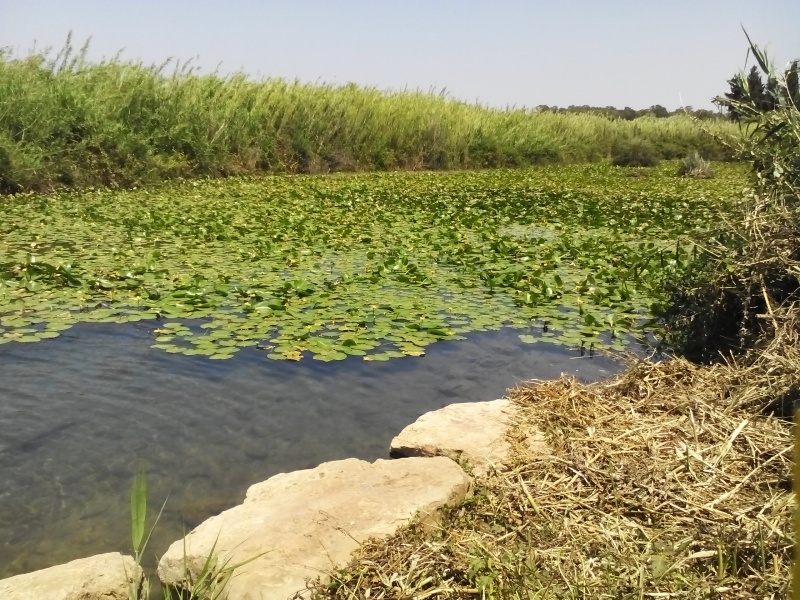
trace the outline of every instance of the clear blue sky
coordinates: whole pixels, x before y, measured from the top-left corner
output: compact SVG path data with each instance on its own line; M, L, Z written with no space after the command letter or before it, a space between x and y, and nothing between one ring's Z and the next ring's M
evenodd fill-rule
M34 45L60 47L71 29L79 42L91 37L92 58L110 56L124 48L123 57L157 63L168 57L194 60L206 70L243 71L256 77L271 76L339 84L350 82L381 88L446 89L451 96L495 106L588 105L644 108L658 103L672 110L682 104L710 108L710 98L726 90L725 80L744 65L746 45L742 24L758 44L766 45L777 65L800 56L800 0L558 0L402 0L217 0L0 0L0 45L24 53Z

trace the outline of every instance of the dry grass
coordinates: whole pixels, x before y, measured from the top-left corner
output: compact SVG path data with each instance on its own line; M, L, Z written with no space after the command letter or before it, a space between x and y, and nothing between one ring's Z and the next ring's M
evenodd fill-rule
M789 490L792 444L791 422L775 414L776 399L793 395L800 370L799 327L793 313L786 313L777 324L772 344L738 363L701 367L680 359L654 364L640 360L613 381L585 385L567 377L552 382L536 382L509 392L520 417L510 436L516 442L532 429L543 431L552 449L547 457L528 455L524 445L515 442L516 468L479 482L474 498L444 514L441 527L432 533L417 525L406 527L390 540L368 542L350 566L335 574L332 585L316 588L321 597L414 599L439 598L776 598L788 596L792 541L790 533L793 496Z

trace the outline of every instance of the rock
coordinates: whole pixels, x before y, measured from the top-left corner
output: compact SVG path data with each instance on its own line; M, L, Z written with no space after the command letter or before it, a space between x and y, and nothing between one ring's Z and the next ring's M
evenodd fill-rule
M324 576L329 570L344 566L361 543L372 537L387 537L417 514L424 520L435 519L438 508L462 501L471 490L471 479L450 458L438 457L425 459L420 458L401 461L379 460L374 463L353 459L325 463L316 468L278 475L250 487L243 503L204 522L183 539L173 543L159 562L158 573L163 583L180 586L184 579L184 563L196 575L213 549L219 564L234 564L257 557L238 569L229 584L227 599L232 600L284 600L306 590L306 580Z
M5 579L0 581L0 599L8 600L128 600L130 584L135 584L137 588L141 585L143 577L142 571L130 556L124 556L119 553L109 553L76 560L68 563Z
M493 469L503 469L511 464L511 446L506 437L513 415L513 407L508 399L500 399L495 401L451 404L441 409L424 414L392 440L389 454L394 458L429 456L446 456L458 461L465 461L473 467L475 475L484 476ZM543 437L538 431L528 437L527 443L534 453L543 455L548 451Z

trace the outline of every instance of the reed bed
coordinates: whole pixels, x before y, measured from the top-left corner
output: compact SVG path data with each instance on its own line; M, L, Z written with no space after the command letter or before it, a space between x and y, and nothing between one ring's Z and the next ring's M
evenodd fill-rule
M150 66L117 58L89 63L85 48L76 51L69 42L57 55L35 53L22 57L0 52L0 191L48 190L56 187L129 186L175 177L216 176L266 172L321 172L347 170L454 169L532 165L541 163L593 161L606 158L619 140L638 136L652 142L663 158L679 158L697 150L708 158L722 158L725 152L713 135L737 136L737 127L725 121L705 122L705 131L687 116L614 120L594 114L562 114L517 108L495 109L454 100L442 94L305 83L275 79L256 81L240 73L227 76L200 73L189 64L170 62Z

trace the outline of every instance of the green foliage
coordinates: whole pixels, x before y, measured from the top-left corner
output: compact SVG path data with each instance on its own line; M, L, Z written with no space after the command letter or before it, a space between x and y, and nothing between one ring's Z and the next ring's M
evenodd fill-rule
M740 73L727 81L731 91L715 100L717 104L726 109L730 118L735 121L742 120L750 120L757 114L778 109L789 104L800 105L800 92L798 88L798 61L793 61L781 76L773 66L761 61L767 59L761 50L754 46L753 54L760 53L756 58L758 65L753 65L747 75ZM765 85L761 72L767 77Z
M229 582L236 570L261 556L257 555L235 564L229 560L219 561L215 543L197 573L191 570L184 549L184 585L182 590L178 591L163 585L162 592L164 600L222 600ZM135 564L140 566L149 539L158 523L166 505L166 499L149 532L145 538L147 515L147 476L143 466L134 477L130 492L132 541ZM149 600L151 591L148 578L146 576L143 584L140 588L137 581L130 584L129 600Z
M130 501L131 507L131 513L132 541L135 558L138 564L146 543L144 536L146 521L147 497L147 488L146 473L143 467L136 475L132 484Z
M552 112L566 114L588 114L601 115L613 119L619 119L631 121L635 119L648 118L656 118L660 119L683 115L688 115L695 119L711 121L725 118L721 113L705 109L695 109L690 106L684 107L671 111L660 105L654 105L644 109L636 110L627 106L620 110L612 106L600 107L585 105L571 105L567 107L541 105L535 108L543 112Z
M738 115L743 134L732 148L738 156L753 166L753 190L727 218L716 218L717 225L701 241L704 251L699 254L695 269L670 286L671 298L665 313L668 337L671 344L692 359L706 361L717 360L720 353L747 351L775 330L775 313L800 300L800 284L797 248L800 244L800 216L797 202L800 197L800 111L792 96L794 83L789 75L780 76L763 51L751 42L750 49L757 63L756 76L740 74L738 81L744 93L740 98L729 94L716 101ZM753 95L758 69L767 79L772 101L768 107L755 101Z
M194 572L190 567L184 550L184 569L183 584L179 590L165 585L162 589L164 600L224 600L227 596L227 588L230 581L238 569L264 555L259 554L241 562L235 563L229 559L220 561L216 551L216 541L198 571Z
M226 77L202 74L187 64L168 62L156 67L114 59L94 64L86 61L85 49L74 51L69 41L59 55L36 54L21 58L0 53L0 172L0 192L100 186L125 187L177 177L218 176L272 172L320 172L350 170L451 169L515 166L546 163L592 161L607 157L616 139L637 136L651 141L666 159L685 155L694 148L719 158L720 145L683 114L667 118L642 117L630 122L595 114L564 114L522 109L497 110L452 100L445 96L411 91L387 92L354 86L313 85L274 79L255 81L239 73ZM713 123L713 130L732 133L735 128L729 122Z
M678 172L680 176L699 178L709 178L713 177L713 170L710 161L705 160L699 153L695 152L680 161Z
M647 140L639 137L633 137L619 140L614 146L612 150L612 163L617 166L632 167L652 167L657 165L660 161L658 152L653 144Z
M38 341L55 337L76 322L124 322L155 318L154 347L167 352L229 360L243 347L256 346L272 359L297 360L307 355L323 362L357 356L373 362L423 354L427 345L474 331L513 326L529 339L550 339L572 347L624 348L630 332L642 333L653 304L663 300L663 281L692 267L692 237L708 226L710 215L744 184L735 165L720 165L720 178L706 182L674 177L675 164L668 164L635 181L608 165L560 166L475 172L243 178L174 184L155 189L15 196L4 201L0 235L0 344Z

